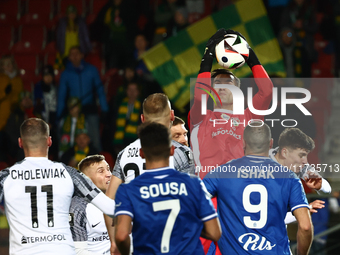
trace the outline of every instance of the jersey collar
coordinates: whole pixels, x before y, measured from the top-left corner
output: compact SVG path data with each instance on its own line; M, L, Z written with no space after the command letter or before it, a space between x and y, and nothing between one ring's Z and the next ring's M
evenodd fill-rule
M167 167L157 168L155 169L145 170L146 173L151 172L155 172L167 170L174 170L169 166Z
M263 156L258 156L250 155L246 155L247 158L251 158L262 159L271 159L269 157Z

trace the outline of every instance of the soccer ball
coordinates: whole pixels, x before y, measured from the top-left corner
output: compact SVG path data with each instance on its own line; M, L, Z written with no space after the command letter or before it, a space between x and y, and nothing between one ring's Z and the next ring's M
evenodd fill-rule
M227 34L225 38L221 42L217 44L215 48L216 58L219 64L223 67L227 69L236 69L244 65L249 55L249 46L247 42L243 38L238 35L234 34Z

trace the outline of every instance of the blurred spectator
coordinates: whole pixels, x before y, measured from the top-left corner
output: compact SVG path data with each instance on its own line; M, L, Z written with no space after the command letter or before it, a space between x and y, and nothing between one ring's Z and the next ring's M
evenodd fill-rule
M184 7L180 7L175 11L174 16L169 22L167 26L167 37L176 36L180 30L184 29L189 25L188 20L188 12L186 8Z
M280 24L280 18L282 14L282 13L288 4L289 2L289 0L268 0L263 2L266 4L268 17L270 20L270 22L274 31L274 34L277 36L279 33L281 29Z
M148 48L148 42L143 34L138 34L135 38L135 43L134 58L137 64L135 69L138 74L138 75L149 74L150 74L145 64L141 58L140 58L142 54L146 52Z
M188 22L191 24L195 22L201 18L204 13L205 5L204 0L185 0L188 13Z
M34 88L34 113L40 118L41 118L50 124L56 124L57 99L57 89L54 78L54 71L53 66L47 65L43 67L42 74L42 80L37 83Z
M59 158L70 148L74 146L75 134L80 130L84 130L87 126L85 120L85 116L81 111L81 103L79 99L77 98L69 98L67 104L68 110L68 114L60 123L60 134L61 140L60 138L59 154Z
M188 144L188 136L187 138L188 131L185 127L185 122L180 118L176 116L175 115L175 119L172 124L171 128L171 132L172 140L174 140L186 146L190 146Z
M295 71L296 70L295 65L295 57L294 55L296 39L295 36L295 32L290 28L283 28L280 33L279 36L279 43L282 51L287 77L295 78Z
M137 30L136 23L138 17L136 7L136 1L132 0L109 0L99 13L96 21L101 32L101 39L104 45L106 65L107 69L114 68L124 69L133 59L133 40Z
M153 45L157 44L165 38L167 37L167 32L166 28L171 19L174 17L175 12L180 6L184 6L184 2L183 1L175 0L157 0L153 2L155 2L154 11L154 20L156 27L153 43Z
M83 159L89 155L99 154L98 153L98 152L90 143L91 140L86 129L79 129L81 130L77 130L75 140L75 145L67 150L62 156L61 158L61 162L72 167L77 168L79 162Z
M54 78L54 70L52 66L48 65L43 67L42 74L42 80L37 83L34 88L34 114L38 117L44 120L49 124L50 128L50 133L52 137L58 137L58 132L56 115L57 107L57 90ZM58 155L58 139L55 139L50 148L49 154L53 159L57 159Z
M23 85L22 80L20 76L19 70L13 57L14 56L6 55L0 58L0 117L1 115L0 122L0 131L4 128L11 113L11 110L16 107L16 106L19 101L19 96L23 89Z
M13 110L9 117L6 125L3 132L5 138L3 142L0 146L5 144L5 151L2 152L1 155L7 155L7 162L11 163L19 161L24 159L24 154L22 149L18 145L18 139L20 136L20 127L24 120L29 118L36 117L33 113L33 102L31 93L26 91L22 91L19 96L19 102Z
M99 126L100 122L95 95L98 96L101 108L102 120L105 123L108 110L108 106L102 82L96 67L82 60L84 56L79 47L73 47L70 49L69 60L64 71L61 75L58 94L57 115L58 120L60 120L65 110L65 103L69 97L76 97L81 101L82 111L85 115L86 121L88 124L88 134L90 135L93 145L97 151L101 151L100 135Z
M295 60L295 77L311 77L311 66L312 62L316 60L316 52L314 48L314 41L313 37L316 32L318 27L315 6L310 1L302 0L292 0L282 13L281 20L281 28L288 27L292 28L294 30L296 38L294 54Z
M88 29L85 22L83 18L77 15L77 10L75 6L69 5L66 13L68 17L61 18L56 32L56 45L59 52L62 58L64 59L68 57L69 51L73 46L79 46L82 52L86 54L91 51L92 46L90 42Z
M125 97L120 105L119 105L115 120L116 120L116 124L114 136L114 142L115 150L118 154L119 151L138 138L137 133L137 128L140 123L140 116L142 108L141 107L141 103L138 98L139 92L138 84L134 82L130 82L127 87L126 92L127 97Z

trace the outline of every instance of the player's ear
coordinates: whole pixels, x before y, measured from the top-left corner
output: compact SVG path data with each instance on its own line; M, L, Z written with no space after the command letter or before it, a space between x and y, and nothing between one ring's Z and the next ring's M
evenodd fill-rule
M288 154L288 152L287 148L283 148L281 151L281 155L283 158L287 158Z
M145 156L142 148L140 148L139 153L140 157L144 159L145 159Z
M19 147L23 149L22 139L19 137L18 139L18 143Z
M269 148L271 149L273 146L273 138L271 138Z
M145 122L145 118L143 114L141 114L141 122L144 123Z
M170 156L173 156L174 154L175 148L173 144L170 148Z
M171 110L170 115L171 116L170 119L172 122L175 120L174 110Z
M244 139L242 139L243 150L245 151L246 147L246 144Z
M51 147L52 143L52 138L53 137L49 136L47 142L48 147Z

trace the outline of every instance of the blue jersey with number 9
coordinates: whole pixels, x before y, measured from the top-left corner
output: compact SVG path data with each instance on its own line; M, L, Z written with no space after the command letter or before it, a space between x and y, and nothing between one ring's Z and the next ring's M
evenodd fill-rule
M293 211L298 208L305 207L309 208L303 188L300 180L293 172L277 163L267 157L253 156L245 156L239 159L233 160L219 167L205 176L203 181L209 193L213 196L217 196L218 212L222 229L222 236L218 242L222 254L290 254L289 242L284 221L287 211Z

